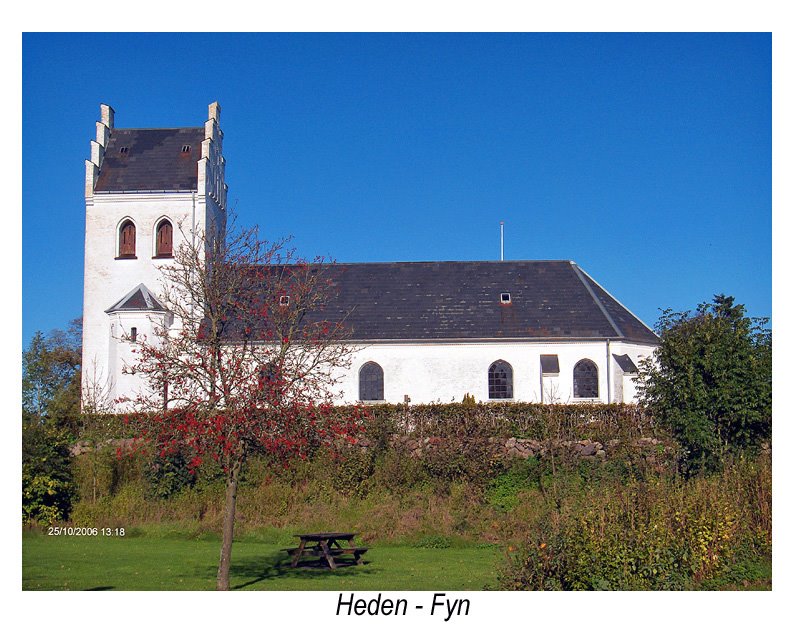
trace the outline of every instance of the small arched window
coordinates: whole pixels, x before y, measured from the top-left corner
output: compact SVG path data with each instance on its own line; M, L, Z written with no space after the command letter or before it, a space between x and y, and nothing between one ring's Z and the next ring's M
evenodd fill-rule
M121 224L119 231L119 249L118 258L136 258L136 229L134 223L128 219Z
M588 359L583 359L576 364L573 371L573 392L574 398L598 398L598 370L594 362Z
M382 367L374 362L368 362L361 367L359 374L359 400L364 401L380 401L384 400L384 376Z
M273 361L259 368L258 373L258 389L260 393L260 397L273 405L280 403L284 389L284 381L278 367Z
M156 257L172 257L173 253L173 230L171 222L164 218L158 225L156 231Z
M510 364L502 360L498 360L490 365L488 372L488 387L489 399L513 399L513 370Z

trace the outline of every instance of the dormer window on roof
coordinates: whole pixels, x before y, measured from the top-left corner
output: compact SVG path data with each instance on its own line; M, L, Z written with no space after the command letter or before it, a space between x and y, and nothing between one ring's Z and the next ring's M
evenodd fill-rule
M127 146L121 146L119 149L119 153L122 154L127 154L129 151L129 147Z
M181 152L185 154L190 152L191 150L191 146L188 144L184 145L183 145L181 149Z

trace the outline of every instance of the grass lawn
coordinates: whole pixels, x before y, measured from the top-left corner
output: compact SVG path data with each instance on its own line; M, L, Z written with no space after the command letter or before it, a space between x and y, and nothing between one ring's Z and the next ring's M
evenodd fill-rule
M155 536L101 537L49 536L27 530L23 535L22 588L29 590L213 590L220 546L219 537ZM336 571L290 568L281 544L268 543L256 538L242 538L234 543L231 572L231 589L260 590L480 590L487 587L497 588L496 570L503 557L498 548L470 546L429 549L406 546L378 545L371 548L364 557L366 565L345 567Z

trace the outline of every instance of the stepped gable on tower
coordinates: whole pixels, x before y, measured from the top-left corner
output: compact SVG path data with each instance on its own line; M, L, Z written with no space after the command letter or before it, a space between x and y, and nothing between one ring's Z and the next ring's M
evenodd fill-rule
M111 107L102 103L100 107L101 120L96 123L96 140L91 140L91 158L86 161L86 198L96 194L163 192L192 192L205 193L215 201L221 209L225 208L228 187L225 183L225 160L222 154L223 133L220 128L220 105L216 102L209 105L209 118L202 127L160 128L114 128L115 113Z

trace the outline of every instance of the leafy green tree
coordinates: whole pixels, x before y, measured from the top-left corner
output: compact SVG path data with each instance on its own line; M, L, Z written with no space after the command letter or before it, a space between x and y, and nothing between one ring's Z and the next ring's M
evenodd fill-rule
M71 510L72 500L76 490L73 479L70 454L70 435L65 430L50 426L33 423L23 426L22 447L22 506L23 518L25 522L37 521L43 524L49 524L67 518Z
M734 297L716 295L712 303L700 304L696 311L676 312L664 309L656 328L661 340L654 361L644 361L640 367L640 402L650 410L657 422L671 430L684 450L684 468L686 472L717 469L728 453L752 448L771 436L772 380L772 341L767 319L747 318L744 306L734 304Z
M76 432L80 409L80 373L82 330L82 319L76 319L71 322L68 330L54 330L45 335L40 332L35 333L28 348L23 352L22 404L23 418L26 423L36 423L68 428L72 433Z
M79 421L80 395L81 321L75 320L67 331L56 330L45 335L37 331L23 355L22 409L22 504L24 521L29 522L34 520L47 524L67 518L75 490L73 481L69 448L75 437Z

